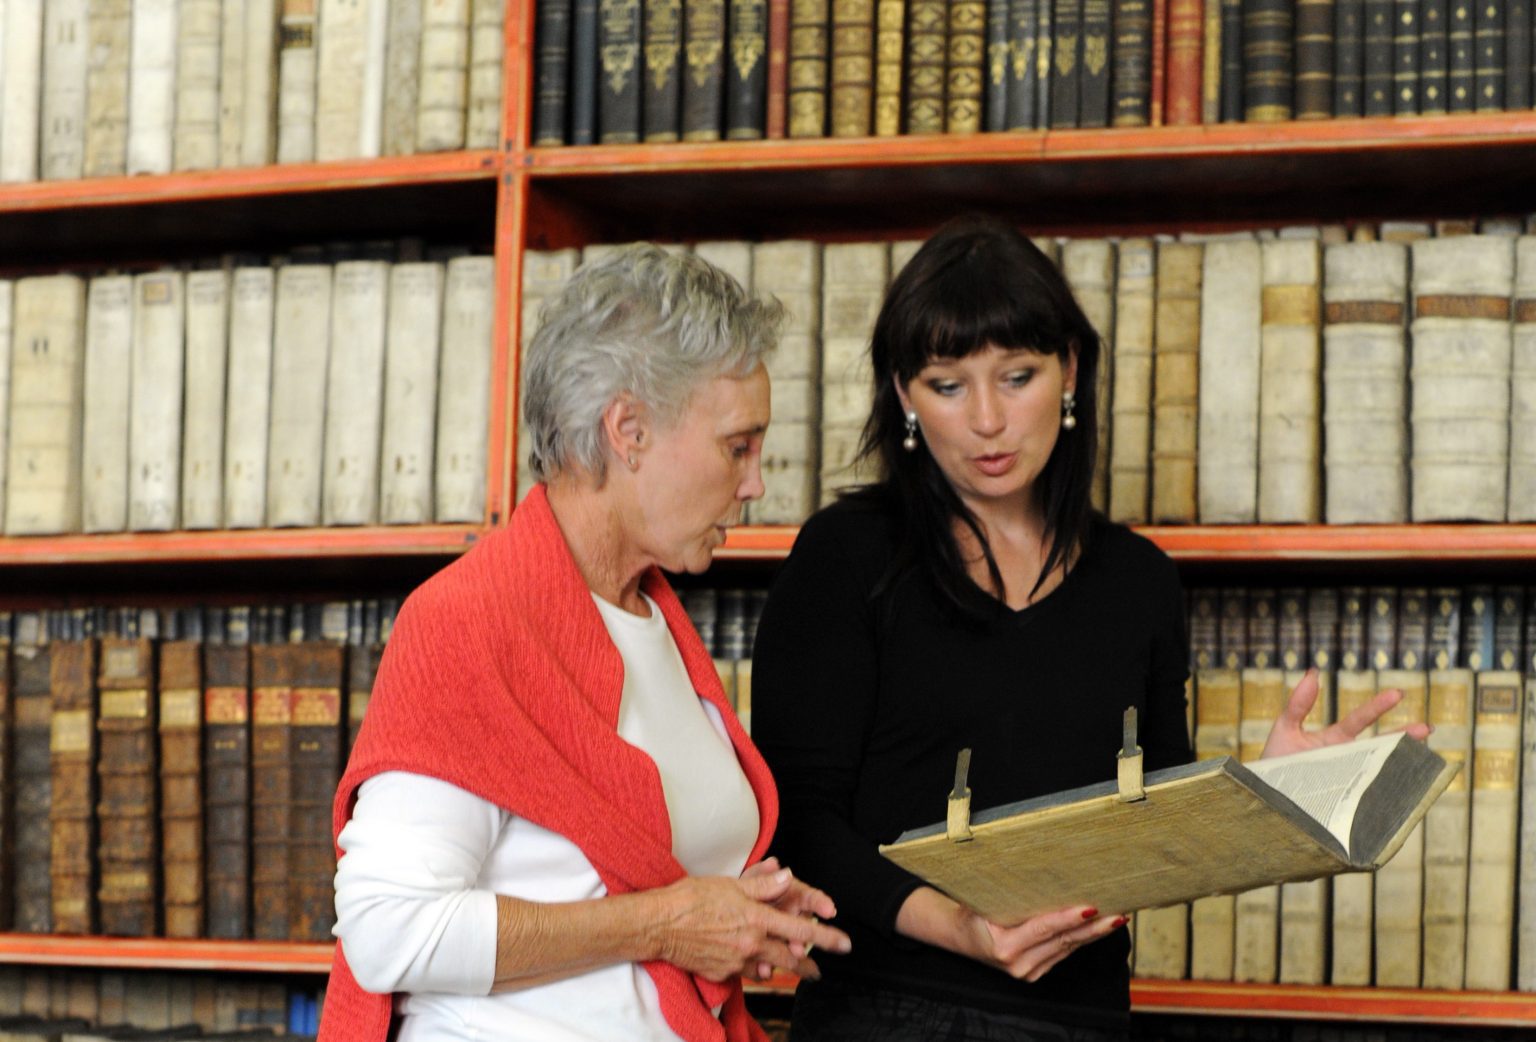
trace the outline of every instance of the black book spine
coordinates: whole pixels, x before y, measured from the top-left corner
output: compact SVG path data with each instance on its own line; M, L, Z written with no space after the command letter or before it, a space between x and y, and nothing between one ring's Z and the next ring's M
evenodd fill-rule
M1363 62L1364 0L1336 0L1335 8L1333 113L1336 118L1357 117L1363 115Z
M1082 46L1078 127L1101 128L1107 126L1109 121L1110 87L1109 47L1111 36L1111 0L1082 0Z
M1394 0L1364 0L1364 90L1363 111L1366 116L1385 116L1393 113L1392 91L1393 79L1393 18Z
M1007 0L989 0L986 8L985 73L982 126L984 131L995 132L1008 129L1008 88L1010 75L1009 46L1011 8Z
M1241 122L1244 118L1243 86L1244 82L1243 49L1243 0L1220 0L1220 73L1219 102L1221 122Z
M1505 0L1479 0L1474 9L1474 59L1475 111L1502 111L1505 106Z
M1497 588L1495 600L1494 637L1493 657L1495 670L1520 670L1523 658L1522 652L1523 622L1526 608L1523 588L1518 586Z
M599 0L573 0L572 35L569 94L570 104L569 142L574 145L594 144L597 140L598 55L598 36Z
M1448 70L1447 53L1448 49L1447 28L1449 9L1448 0L1420 0L1420 55L1419 78L1420 112L1424 114L1444 114L1447 110L1447 78Z
M1298 0L1296 11L1296 119L1326 119L1331 116L1333 105L1333 82L1334 0Z
M722 131L725 22L725 0L687 0L683 7L685 67L682 86L682 136L687 141L719 141Z
M1081 41L1083 0L1054 0L1052 78L1050 104L1050 127L1055 128L1071 128L1077 125L1080 92Z
M1369 668L1378 670L1395 668L1398 624L1398 589L1391 587L1380 587L1369 590L1368 613L1366 625L1366 648Z
M1147 126L1150 116L1150 76L1152 13L1150 0L1115 0L1113 11L1113 33L1111 89L1113 106L1112 121L1114 126Z
M644 141L661 143L677 141L679 137L680 71L682 47L682 5L680 0L645 0L643 15L643 43L644 81L642 103Z
M1405 587L1400 591L1396 643L1396 668L1407 670L1426 670L1430 661L1428 646L1429 614L1429 594L1427 588Z
M1505 107L1511 111L1530 108L1532 104L1533 44L1532 33L1531 0L1505 0Z
M1447 109L1452 113L1473 111L1475 103L1474 68L1474 31L1472 0L1449 0L1450 16L1448 27L1448 90Z
M1036 127L1036 103L1039 77L1037 53L1039 26L1037 0L1009 0L1009 59L1007 94L1007 130L1027 130ZM1149 0L1127 0L1145 7Z
M1370 668L1366 653L1366 611L1367 595L1365 589L1357 587L1347 587L1340 590L1338 624L1338 669L1354 671Z
M536 95L531 142L536 146L553 146L567 143L567 106L569 94L572 0L538 0L536 10Z
M1420 0L1394 0L1393 61L1393 113L1400 115L1418 114L1419 109L1421 22Z
M1271 122L1291 119L1293 111L1293 78L1294 6L1287 0L1243 0L1244 115L1251 122Z
M764 138L766 127L767 48L768 40L767 16L768 8L766 0L730 0L728 8L728 52L726 66L726 136L734 141Z
M1045 129L1051 126L1054 67L1054 53L1056 41L1053 0L1036 0L1038 27L1036 58L1037 83L1034 127L1038 129Z
M1254 589L1249 592L1247 610L1247 657L1245 665L1260 669L1276 668L1280 666L1278 639L1278 594L1274 589Z
M598 95L598 116L599 142L606 144L623 144L639 142L641 118L641 9L638 0L599 0L598 51L601 80Z
M1462 606L1461 653L1461 667L1479 671L1494 669L1494 613L1492 589L1486 586L1471 586L1464 589Z
M1436 588L1430 592L1427 655L1429 667L1433 669L1444 669L1457 668L1460 661L1460 626L1461 592L1459 588Z

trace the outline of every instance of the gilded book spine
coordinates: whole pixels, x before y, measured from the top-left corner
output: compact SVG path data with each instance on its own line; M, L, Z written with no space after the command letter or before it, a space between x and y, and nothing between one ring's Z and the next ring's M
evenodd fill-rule
M89 0L89 46L87 54L84 175L91 177L114 176L126 173L131 32L131 0Z
M195 938L204 936L205 911L203 829L202 711L204 698L201 642L189 640L165 641L160 647L159 723L162 860L162 906L164 931L167 937Z
M680 0L654 0L644 5L643 38L644 79L642 103L643 136L646 141L662 143L676 141L680 138L683 36L683 6ZM556 22L548 27L551 33L559 27ZM542 19L546 8L541 4L540 13ZM546 138L541 143L560 143ZM564 83L558 85L563 97Z
M381 436L389 263L382 261L343 261L334 268L331 343L327 388L321 515L323 524L372 524L378 520L379 454Z
M722 136L726 21L726 0L692 0L683 6L684 34L682 82L682 134L685 141L716 141Z
M51 912L53 933L88 934L96 932L96 791L97 644L94 639L54 641L51 646L50 678L52 705L49 740L52 788L49 816L51 832Z
M792 138L825 136L827 130L829 31L829 0L790 0L790 28L787 78L788 136ZM914 8L912 15L914 27L919 13ZM942 13L942 3L937 9Z
M1153 391L1151 518L1153 523L1192 523L1197 515L1197 489L1196 478L1199 386L1200 293L1203 258L1202 243L1162 243L1157 250L1157 280Z
M874 81L874 133L878 136L894 136L901 133L901 102L903 77L902 58L905 48L905 29L906 7L904 0L876 0L876 25Z
M876 0L832 0L831 53L831 135L835 137L869 136L873 129L874 50Z
M930 134L943 132L944 127L945 101L945 71L948 23L945 4L939 0L913 0L909 6L908 23L906 129L908 134Z
M309 162L315 159L317 72L316 36L317 0L281 0L281 15L277 56L277 161L281 163Z
M947 58L945 74L945 132L953 134L975 133L981 129L981 110L983 89L986 16L985 3L980 0L949 0Z
M336 867L331 831L332 803L341 772L343 728L341 706L345 648L341 645L309 643L290 647L294 669L290 703L291 833L288 879L289 939L319 941L329 940L335 920L333 883Z
M289 890L290 850L293 835L291 718L293 664L289 645L263 644L251 647L251 847L250 901L253 912L252 937L268 940L288 940L290 924Z

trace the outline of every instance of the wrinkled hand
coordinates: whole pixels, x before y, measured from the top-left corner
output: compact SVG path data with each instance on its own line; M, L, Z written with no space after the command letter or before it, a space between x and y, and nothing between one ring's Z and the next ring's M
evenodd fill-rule
M1302 724L1316 701L1320 688L1317 669L1311 668L1291 693L1285 707L1273 724L1262 753L1262 757L1281 756L1354 740L1403 699L1403 693L1395 688L1383 691L1330 726L1316 731L1307 731ZM1417 740L1424 740L1432 729L1420 721L1402 729Z
M1123 926L1127 920L1122 916L1098 916L1096 909L1082 905L1034 916L1013 927L1002 927L971 912L972 931L978 946L976 957L1007 972L1016 979L1034 982L1078 948L1101 939Z
M659 958L712 981L722 981L750 970L762 979L778 969L815 975L817 970L804 955L814 946L841 953L851 949L847 935L806 915L780 909L780 901L791 907L830 908L832 903L824 894L796 881L787 869L748 871L739 880L722 877L687 877L654 893L661 903Z
M835 918L836 908L830 896L792 876L783 896L769 903L779 910L793 915L810 916L813 920ZM797 966L792 968L796 975L804 978L820 979L819 967L809 956L812 946L793 940L789 945L790 952L799 960ZM782 869L777 857L769 857L747 868L742 874L742 879L777 873ZM756 968L757 978L762 980L772 976L772 967L762 963Z

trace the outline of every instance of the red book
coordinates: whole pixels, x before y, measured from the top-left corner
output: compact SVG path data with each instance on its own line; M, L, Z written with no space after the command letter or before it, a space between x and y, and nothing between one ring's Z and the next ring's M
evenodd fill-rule
M1202 93L1203 7L1202 0L1167 0L1166 78L1164 119L1165 125L1192 125L1201 123L1202 107Z
M1150 126L1164 125L1164 88L1166 73L1168 0L1152 0L1152 20L1151 31L1152 45L1150 79Z
M766 99L766 137L771 139L786 137L787 113L788 48L790 29L790 0L768 0L768 53Z

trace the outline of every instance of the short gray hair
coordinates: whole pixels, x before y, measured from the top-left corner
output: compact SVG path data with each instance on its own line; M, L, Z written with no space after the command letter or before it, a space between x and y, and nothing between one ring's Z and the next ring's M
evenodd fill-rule
M646 242L620 247L597 264L583 266L541 311L539 328L525 348L521 371L529 464L536 480L544 481L574 466L600 479L606 475L607 460L601 426L603 412L620 393L630 393L664 429L679 420L696 388L719 376L746 377L776 345L784 310L777 301L757 299L726 273L692 254L674 254Z

